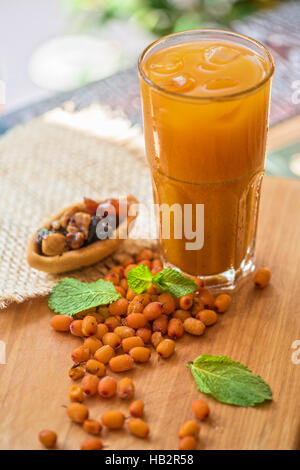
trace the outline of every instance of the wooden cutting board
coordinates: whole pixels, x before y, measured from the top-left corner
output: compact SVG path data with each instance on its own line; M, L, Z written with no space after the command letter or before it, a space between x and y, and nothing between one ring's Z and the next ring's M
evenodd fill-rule
M159 360L154 352L148 365L137 365L128 375L132 377L136 386L136 397L145 400L145 418L150 425L151 435L145 440L134 438L125 430L102 434L106 449L177 449L178 443L177 434L179 426L186 420L192 418L191 402L199 396L189 370L185 367L185 363L204 353L217 355L223 354L243 363L266 380L274 394L273 402L253 408L242 408L221 404L207 397L211 410L211 417L201 425L198 449L300 449L300 365L292 362L293 343L300 338L300 292L299 288L300 270L300 217L299 213L300 183L296 181L266 177L264 181L257 245L257 265L268 265L272 272L272 283L262 291L254 289L251 280L243 284L234 295L232 306L228 312L220 316L217 324L209 329L203 337L197 339L186 335L177 343L176 354L168 360ZM78 449L82 440L87 436L80 426L70 423L65 408L68 403L68 389L71 383L67 373L71 363L70 354L73 348L80 344L80 340L67 334L54 332L49 325L51 315L45 298L18 305L13 305L0 313L0 339L7 343L7 364L0 366L0 449L41 449L36 435L43 428L54 429L58 434L58 447L62 449ZM86 400L92 417L98 419L106 409L120 409L128 416L128 403L114 399L106 400L94 397ZM278 126L271 132L270 141L272 148L280 144L280 130Z

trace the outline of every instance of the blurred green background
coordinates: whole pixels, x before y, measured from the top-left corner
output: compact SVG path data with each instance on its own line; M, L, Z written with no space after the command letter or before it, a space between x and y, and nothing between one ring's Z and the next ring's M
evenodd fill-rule
M115 18L129 18L140 25L145 29L159 36L186 29L196 28L205 26L220 25L229 25L234 20L239 19L260 9L265 9L276 5L281 2L278 0L65 0L66 5L75 12L85 12L84 22L103 23Z

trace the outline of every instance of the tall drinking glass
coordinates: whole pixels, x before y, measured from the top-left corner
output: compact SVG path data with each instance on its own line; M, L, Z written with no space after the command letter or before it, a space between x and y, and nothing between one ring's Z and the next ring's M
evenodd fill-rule
M168 207L173 222L167 236L163 230L166 214L162 209L159 213L160 243L164 265L176 268L187 274L204 278L209 286L233 288L239 279L254 268L255 242L261 186L264 169L269 113L271 83L274 67L271 55L263 45L247 37L230 32L215 30L193 30L170 35L151 44L142 54L139 61L139 71L143 110L146 151L152 175L154 198L156 205ZM186 225L188 212L193 222L194 244ZM182 218L178 217L178 208L182 210Z

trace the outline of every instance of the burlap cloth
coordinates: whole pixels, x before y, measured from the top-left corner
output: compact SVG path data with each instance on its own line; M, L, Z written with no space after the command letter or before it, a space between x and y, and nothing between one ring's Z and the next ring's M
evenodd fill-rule
M53 276L34 270L27 265L25 255L28 238L49 216L65 206L81 200L85 196L98 199L123 195L131 193L140 201L148 205L152 200L152 195L150 175L144 156L142 137L140 129L132 127L123 117L114 115L108 110L95 105L79 112L74 113L65 109L56 109L25 125L17 127L0 138L0 166L1 186L0 211L0 309L13 301L20 302L37 296L46 295L62 276ZM144 243L146 220L147 214L142 211L139 216L133 232L134 241L127 240L115 254L94 266L80 271L72 272L71 275L82 280L91 281L98 279L115 261L136 251Z

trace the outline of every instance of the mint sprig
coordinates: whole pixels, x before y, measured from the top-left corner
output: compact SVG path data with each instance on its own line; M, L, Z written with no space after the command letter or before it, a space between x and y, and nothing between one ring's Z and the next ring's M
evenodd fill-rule
M151 285L153 283L163 292L168 292L175 297L181 297L195 291L197 287L196 283L192 279L182 275L179 271L171 268L166 268L154 275L153 276L149 268L145 265L140 265L131 269L128 274L128 284L135 294L140 294L146 291Z
M73 278L66 278L58 282L57 286L54 286L48 300L49 307L55 312L61 314L72 316L84 310L101 305L109 304L121 298L121 295L116 290L113 283L100 278L97 282L86 283Z
M267 400L272 400L272 393L270 388L260 376L254 374L244 365L225 356L213 356L204 354L195 359L192 363L187 364L196 382L198 390L211 395L220 402L243 407L254 406Z
M144 292L152 285L153 276L147 265L145 265L141 264L136 267L131 269L128 274L128 283L129 287L133 290L134 293L139 294L143 293Z
M165 292L169 292L173 296L178 298L193 292L196 290L197 286L195 282L192 279L182 275L179 271L171 268L166 268L156 274L153 278L153 282L159 287L161 291Z

